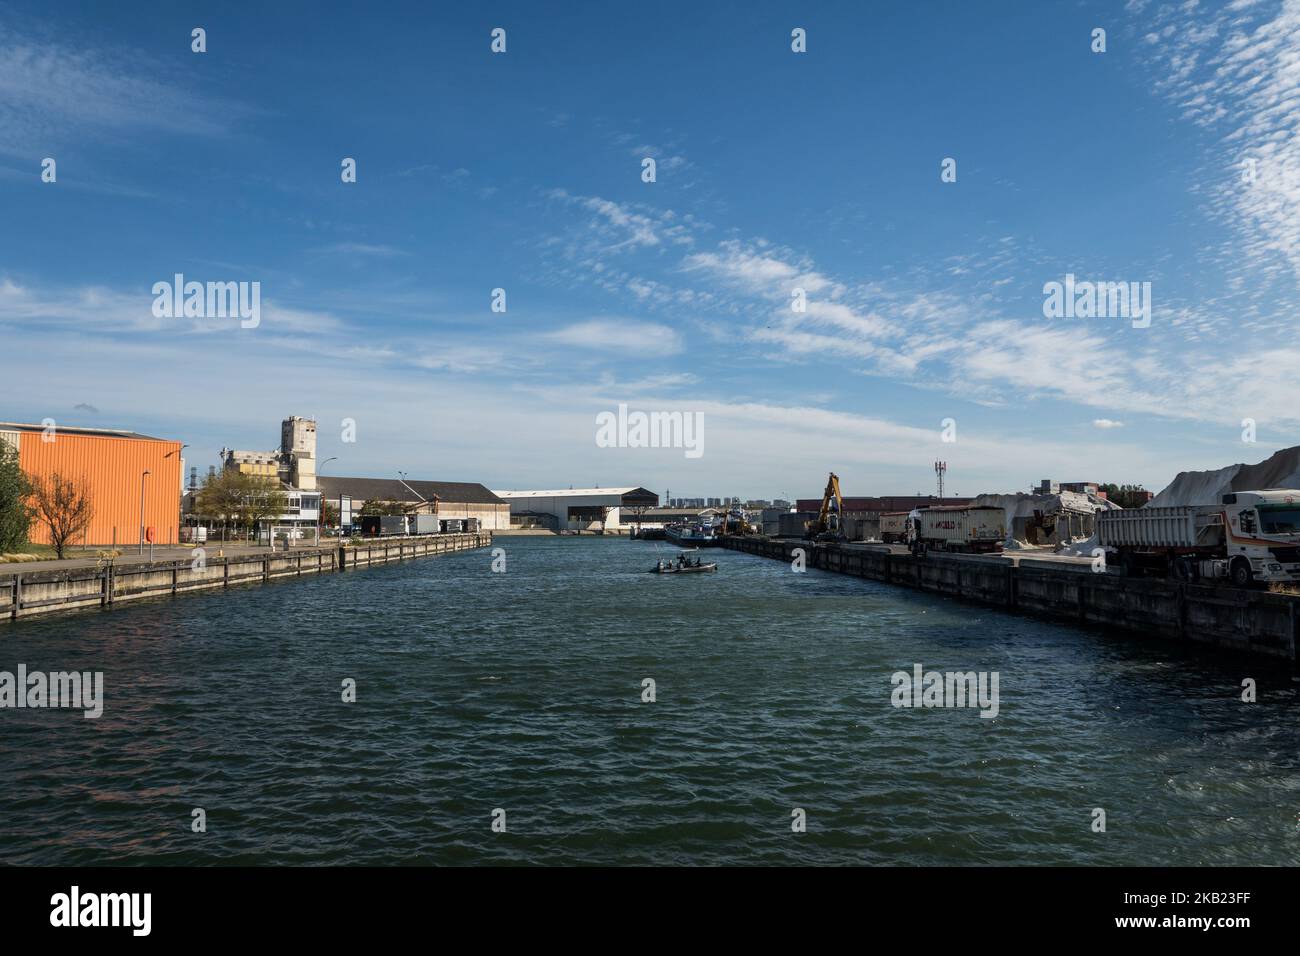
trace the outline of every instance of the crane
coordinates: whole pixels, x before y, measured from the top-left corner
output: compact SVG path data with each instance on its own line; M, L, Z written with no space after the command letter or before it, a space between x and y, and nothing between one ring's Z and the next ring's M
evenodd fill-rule
M838 476L830 472L817 519L809 525L809 536L815 540L839 541L845 539L841 526L841 520L843 505Z

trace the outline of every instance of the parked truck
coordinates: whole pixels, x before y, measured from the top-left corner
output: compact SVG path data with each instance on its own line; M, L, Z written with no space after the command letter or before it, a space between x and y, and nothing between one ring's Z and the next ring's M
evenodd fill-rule
M408 533L408 528L409 518L405 515L385 515L381 517L380 527L382 535L404 535Z
M914 554L921 555L930 550L968 552L988 552L1001 550L1005 539L1004 508L992 506L939 506L911 512L908 517L908 542Z
M879 531L881 541L887 543L904 543L907 538L907 522L909 511L899 512L882 512L879 517Z
M1188 581L1227 580L1237 587L1300 580L1300 489L1267 489L1223 494L1221 504L1142 508L1099 512L1096 518L1098 545L1117 558L1123 574L1133 576L1155 573Z
M410 534L419 535L430 535L439 533L440 529L440 523L437 515L425 514L418 514L411 516Z

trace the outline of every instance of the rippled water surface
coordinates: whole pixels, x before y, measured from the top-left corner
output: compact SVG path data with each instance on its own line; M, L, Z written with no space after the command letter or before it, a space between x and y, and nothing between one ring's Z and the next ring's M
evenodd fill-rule
M0 863L467 864L471 863L1294 864L1300 861L1300 707L1289 675L1249 662L1024 618L888 586L722 551L715 575L660 577L643 573L667 547L629 540L506 537L507 572L493 574L488 550L0 627L0 670L103 670L106 712L96 721L73 711L0 710ZM1002 710L993 721L973 710L892 708L890 674L916 663L935 669L999 671ZM1259 681L1259 703L1240 702L1243 677ZM791 833L791 809L807 811L807 833ZM1107 832L1091 832L1093 807L1107 811ZM195 807L207 811L207 833L190 831ZM357 703L340 700L346 677L357 681ZM642 679L655 680L657 701L642 704ZM506 833L491 831L493 809L505 809Z

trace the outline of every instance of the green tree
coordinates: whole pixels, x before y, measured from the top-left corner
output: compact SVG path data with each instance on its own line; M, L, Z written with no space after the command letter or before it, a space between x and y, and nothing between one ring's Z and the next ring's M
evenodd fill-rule
M227 527L238 520L240 509L242 490L242 483L240 479L244 477L234 470L224 470L207 476L195 497L194 509L197 515L222 524L222 541L225 541Z
M27 543L32 511L28 500L32 490L29 480L19 465L16 450L6 442L0 441L0 552L10 552L19 550Z
M232 526L251 531L261 522L282 515L287 507L288 497L280 488L277 480L242 473L232 469L227 469L207 477L195 498L195 512L201 516L220 522L223 528L223 541L226 528Z
M280 488L277 480L251 475L239 475L240 498L241 502L237 513L240 526L254 533L262 521L269 521L283 514L288 506L288 496Z
M1113 483L1099 484L1099 490L1106 492L1108 499L1123 508L1134 508L1143 506L1148 499L1148 494L1141 484L1129 484L1117 485Z

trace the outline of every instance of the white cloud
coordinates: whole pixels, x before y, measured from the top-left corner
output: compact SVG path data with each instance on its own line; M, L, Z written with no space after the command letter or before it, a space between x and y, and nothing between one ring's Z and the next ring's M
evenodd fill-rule
M1100 429L1111 429L1124 427L1124 422L1104 418L1098 418L1093 420L1093 426Z
M31 40L0 25L0 152L27 157L80 141L93 134L119 134L137 130L154 130L170 134L217 136L226 133L233 122L251 113L247 107L193 92L152 77L175 75L175 71L149 61L137 51L99 51Z
M547 194L548 198L577 206L594 214L587 227L599 240L593 248L606 252L672 244L689 244L693 241L688 222L678 221L678 217L670 210L660 211L643 205L620 203L598 197L574 195L562 189L552 189Z
M616 318L596 318L567 325L560 329L543 334L542 338L550 342L589 350L620 353L627 358L639 356L665 356L679 353L682 349L682 338L673 328L661 324Z
M1147 37L1153 61L1162 74L1156 86L1181 109L1183 118L1220 134L1213 166L1217 186L1208 195L1209 209L1235 227L1239 241L1219 253L1236 267L1275 277L1279 264L1300 277L1300 39L1300 0L1269 0L1260 4L1239 1L1221 9L1184 4L1162 6L1144 16L1156 27ZM1245 160L1255 159L1255 182L1244 182Z

